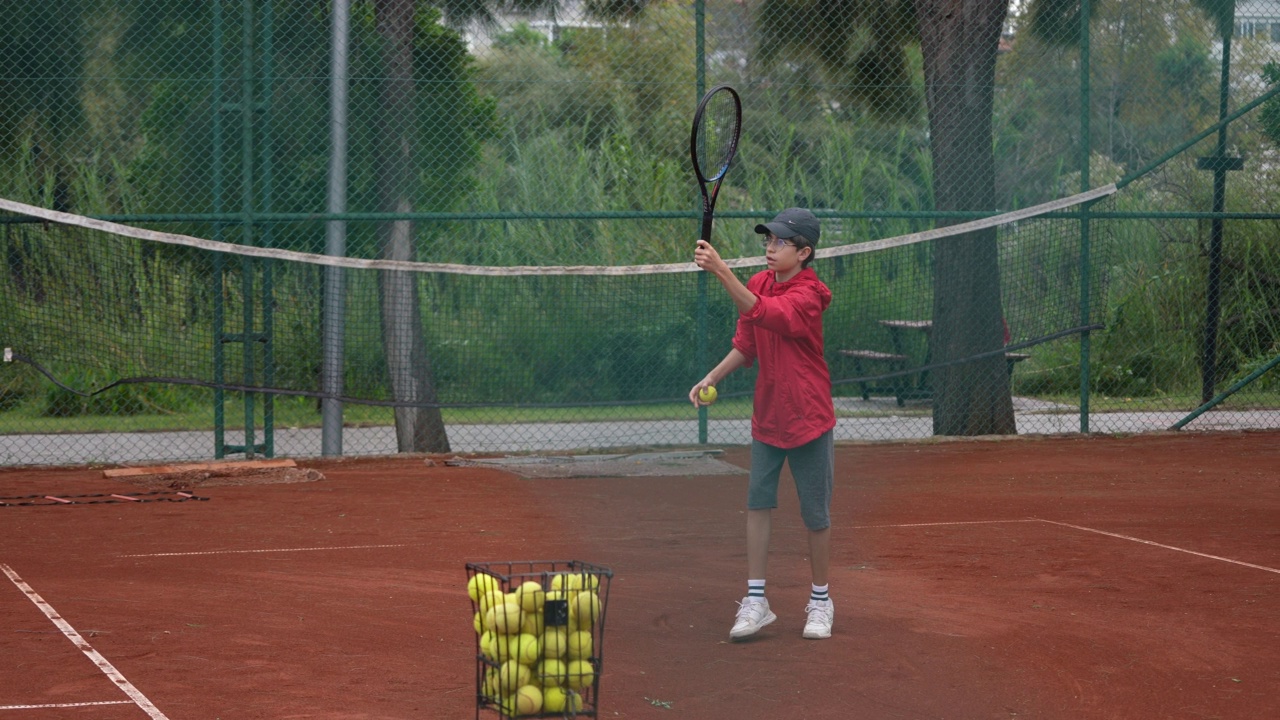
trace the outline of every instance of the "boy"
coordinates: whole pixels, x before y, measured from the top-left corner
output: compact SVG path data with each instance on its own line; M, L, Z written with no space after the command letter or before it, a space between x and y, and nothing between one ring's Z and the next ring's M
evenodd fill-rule
M783 462L789 463L798 493L802 518L809 532L812 586L803 638L830 638L835 613L828 592L830 509L833 480L835 418L829 370L824 358L822 314L831 303L831 292L809 267L821 232L818 219L807 209L789 208L755 229L764 239L767 269L753 276L744 287L709 243L699 239L693 261L718 279L740 311L732 348L724 359L690 390L689 397L695 407L700 406L699 391L716 384L737 368L760 362L754 397L747 527L748 593L742 602L729 636L735 641L749 637L776 619L764 594L772 509L777 506L777 486Z

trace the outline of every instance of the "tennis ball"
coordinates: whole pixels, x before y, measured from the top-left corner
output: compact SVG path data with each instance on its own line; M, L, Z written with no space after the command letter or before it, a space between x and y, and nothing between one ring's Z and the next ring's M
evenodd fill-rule
M580 573L572 573L568 574L558 574L552 578L551 589L565 591L568 593L567 597L572 597L572 594L583 588L583 575Z
M498 668L498 686L502 693L507 694L513 693L520 687L527 684L531 681L532 675L531 669L513 659L505 662Z
M594 680L594 667L588 660L574 660L569 662L567 667L568 675L568 686L572 689L579 690L592 685Z
M549 628L542 634L542 653L544 658L561 658L565 656L567 650L568 634L566 630L562 628Z
M490 668L486 671L483 689L484 696L495 697L500 695L500 688L498 672L496 668Z
M495 588L482 593L478 601L479 611L483 614L487 614L493 607L506 603L506 595L499 589Z
M570 614L579 629L588 629L598 620L601 610L601 604L598 596L595 592L584 590L578 594L570 604Z
M543 659L538 665L536 675L544 687L563 686L567 681L567 665L561 660L553 658Z
M592 653L593 642L592 635L588 632L580 631L572 633L568 636L567 649L567 657L571 660L582 660L590 657Z
M541 655L540 639L536 635L521 633L510 638L509 647L510 657L525 665L534 665Z
M481 614L478 610L474 615L473 626L477 634L479 635L483 633L483 624Z
M543 694L539 687L532 685L526 685L519 688L515 696L516 706L517 712L521 715L531 715L539 713L542 709L543 705Z
M485 624L486 628L500 635L509 635L518 633L520 629L521 611L518 605L511 603L505 603L491 609L486 617Z
M492 661L497 660L494 644L495 635L490 631L485 631L480 635L479 644L479 648L482 655L486 658Z
M501 717L506 718L515 718L518 714L517 700L515 695L511 694L501 698L497 705Z
M545 600L546 594L540 583L533 581L527 581L516 589L515 593L518 603L525 612L533 612L542 608Z
M469 597L474 601L478 601L482 595L493 589L500 589L500 581L494 576L482 573L477 573L468 580L467 588Z
M545 687L543 691L543 712L550 713L576 713L582 709L582 700L580 695L573 690L568 690L558 687Z
M522 613L520 632L532 634L539 637L543 632L545 624L544 616L542 612L535 611Z
M704 404L711 404L715 402L718 396L717 388L709 385L701 389L698 394L699 401Z

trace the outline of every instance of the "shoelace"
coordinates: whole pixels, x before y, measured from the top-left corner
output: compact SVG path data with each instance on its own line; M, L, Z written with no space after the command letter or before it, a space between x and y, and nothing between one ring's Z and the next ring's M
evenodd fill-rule
M828 605L811 603L806 608L806 613L810 615L817 612L824 621L831 617L831 612L832 608Z
M752 613L756 613L761 614L761 603L756 603L735 601L740 607L735 617L740 619L746 617Z

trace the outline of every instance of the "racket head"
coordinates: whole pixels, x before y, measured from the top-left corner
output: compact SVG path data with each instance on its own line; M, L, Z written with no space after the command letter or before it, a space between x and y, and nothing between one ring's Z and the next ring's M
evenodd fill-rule
M728 85L722 84L710 89L700 101L694 116L690 144L691 159L697 178L703 185L721 180L727 172L736 154L741 127L742 117L741 101L737 91Z

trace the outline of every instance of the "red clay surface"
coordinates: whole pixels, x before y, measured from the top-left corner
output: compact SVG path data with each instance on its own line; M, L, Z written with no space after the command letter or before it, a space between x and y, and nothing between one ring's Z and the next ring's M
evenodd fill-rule
M427 465L422 458L302 463L327 475L318 483L198 488L208 502L0 508L0 720L168 718L172 720L475 718L474 645L464 563L515 560L584 560L615 571L607 609L600 702L601 718L703 719L1268 718L1280 707L1280 433L1246 433L838 446L832 589L837 611L834 637L820 642L800 638L809 581L803 534L789 482L775 517L768 592L779 620L750 642L730 644L726 635L745 585L744 477L527 480L499 471ZM0 496L110 492L137 489L93 470L0 470ZM23 591L27 585L117 674L115 678L83 652ZM747 450L733 447L725 458L743 465Z

